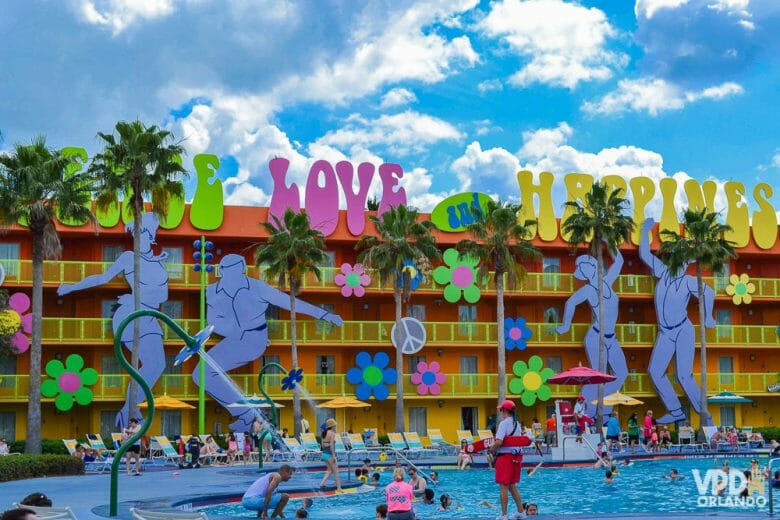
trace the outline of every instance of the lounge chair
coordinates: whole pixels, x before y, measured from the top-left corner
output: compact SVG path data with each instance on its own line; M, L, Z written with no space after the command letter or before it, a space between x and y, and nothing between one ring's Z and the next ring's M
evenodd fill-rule
M356 434L348 434L347 435L354 454L360 453L364 453L368 457L370 457L370 452L373 451L369 449L364 442L363 436L360 434ZM375 452L380 450L376 449Z
M136 508L130 508L134 520L207 520L208 516L204 512L190 511L192 512L182 511L177 511L165 512L141 510Z
M423 447L422 442L417 432L404 432L403 436L408 447L408 453L423 457L436 455L437 450L435 450Z
M153 461L164 463L171 462L177 465L182 462L183 456L178 453L166 436L153 436L150 448L150 453L154 453L158 454L152 457Z
M322 452L318 443L317 442L316 437L314 433L301 433L301 443L306 454L306 458L310 459L315 459L321 456Z
M705 435L707 447L711 449L713 448L717 451L729 451L733 449L730 443L725 440L721 440L713 441L715 435L718 431L718 426L704 426L703 429ZM712 446L714 442L715 446Z
M122 437L121 433L111 433L112 445L113 443L114 450L118 450L122 443Z
M432 446L434 446L438 448L442 455L448 455L457 454L459 450L459 446L447 442L442 435L440 429L433 429L429 428L427 432L429 440Z
M28 509L33 511L40 520L78 520L70 507L48 507L14 504L14 507Z
M473 435L470 430L456 430L457 435L459 444L464 440L469 444L473 444L474 440Z
M103 441L102 437L98 432L93 434L87 434L86 438L91 448L98 451L100 453L105 453L112 457L116 450L108 448Z
M377 439L377 428L366 428L363 433L364 443L366 447L371 448L379 448L380 446Z
M698 451L703 447L695 442L695 432L693 428L689 426L688 427L682 426L678 432L678 443L671 445L670 449L676 449L676 451L682 452L687 450L692 451Z
M400 453L406 456L408 449L405 441L401 433L393 432L388 432L388 438L391 447L395 452Z
M286 438L283 438L284 444L288 448L290 456L292 460L300 462L306 460L307 453L305 449L300 444L297 439L290 437Z

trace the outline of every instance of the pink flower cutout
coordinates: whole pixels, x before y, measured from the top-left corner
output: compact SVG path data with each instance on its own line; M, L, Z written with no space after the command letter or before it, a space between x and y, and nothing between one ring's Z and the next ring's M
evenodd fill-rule
M353 295L357 297L362 297L365 293L365 287L370 284L371 280L369 275L365 274L363 265L358 263L353 266L348 263L341 264L341 273L336 275L334 279L335 283L341 287L341 294L345 297L349 297Z
M32 333L32 313L23 314L30 309L30 299L25 293L15 293L9 298L8 303L9 309L17 314L21 323L21 330L16 332L11 339L11 345L14 346L19 354L26 352L29 349L30 341L27 335Z
M418 395L439 395L441 391L440 385L446 381L446 375L440 372L440 367L438 362L431 362L429 366L425 361L417 363L417 372L411 375L411 383L418 385L417 388Z

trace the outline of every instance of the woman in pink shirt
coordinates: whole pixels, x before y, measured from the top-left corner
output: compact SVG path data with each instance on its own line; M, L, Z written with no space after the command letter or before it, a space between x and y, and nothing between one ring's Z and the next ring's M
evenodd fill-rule
M386 487L386 499L388 511L388 520L414 520L414 514L412 509L413 493L412 486L404 481L405 473L404 468L396 468L393 473L393 477L394 481Z
M653 419L652 421L653 414L652 410L648 410L644 419L644 425L643 432L644 440L646 444L650 442L652 434L653 428Z

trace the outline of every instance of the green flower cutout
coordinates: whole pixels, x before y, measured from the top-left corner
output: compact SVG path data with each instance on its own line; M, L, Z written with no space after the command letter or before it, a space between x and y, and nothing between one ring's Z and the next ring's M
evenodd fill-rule
M460 257L459 252L451 248L445 251L443 257L446 266L440 266L435 269L433 275L435 282L441 285L446 285L443 292L444 297L447 302L454 303L458 302L462 295L467 302L474 303L480 299L480 291L476 284L477 275L475 269L480 259L470 256Z
M513 372L517 377L512 379L509 383L509 390L513 395L521 394L521 401L524 406L532 406L537 400L546 401L550 399L552 394L550 387L544 383L556 373L551 368L543 368L543 362L541 357L534 355L529 360L527 365L523 360L518 361L513 364Z
M60 361L55 359L50 361L46 364L45 371L52 379L45 380L41 386L41 392L44 397L55 397L55 405L58 410L67 411L72 408L74 399L79 405L86 405L93 401L93 392L84 385L94 385L99 377L97 371L91 368L84 369L84 360L80 355L72 354L67 357L65 365Z

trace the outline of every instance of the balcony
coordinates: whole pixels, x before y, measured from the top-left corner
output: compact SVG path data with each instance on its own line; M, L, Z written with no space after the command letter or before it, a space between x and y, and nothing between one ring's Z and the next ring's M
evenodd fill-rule
M404 378L404 389L405 399L436 399L495 398L497 382L495 374L448 374L447 380L441 387L441 394L437 396L417 396L416 385L412 385L407 374ZM767 387L778 382L778 373L708 373L708 391L713 394L723 391L729 391L744 395L756 396L777 395L767 393ZM305 374L302 385L314 399L321 400L354 394L354 386L348 383L344 374L321 375ZM189 374L176 375L164 375L153 389L155 395L166 395L181 399L198 400L198 389ZM129 380L128 375L100 375L96 384L91 387L96 401L123 401L125 397L125 388ZM26 402L29 398L29 375L1 375L0 380L0 402ZM622 392L637 397L654 397L656 393L647 374L630 374L623 387ZM235 374L230 377L246 395L257 393L257 374ZM279 375L266 376L266 386L269 394L273 399L289 400L293 394L281 391ZM554 398L570 398L579 394L580 386L550 385ZM674 385L678 395L683 395L680 385Z
M325 322L301 318L297 323L297 341L303 345L363 345L386 346L390 344L390 332L394 323L390 321L345 321L340 328ZM45 344L108 344L113 342L111 319L99 318L67 318L45 317L43 321L43 340ZM497 324L490 322L426 322L427 344L433 346L494 346L497 341ZM709 346L726 346L777 347L777 326L753 325L720 325L707 331L707 342ZM528 327L532 330L531 346L579 346L591 325L582 323L572 325L570 332L562 335L555 334L555 324L539 323L528 323ZM655 342L657 326L653 324L619 324L616 329L617 336L623 347L649 347ZM268 320L268 329L271 342L288 342L290 338L290 320ZM178 320L184 329L193 333L199 330L199 320L195 319ZM176 344L181 341L165 328L166 340Z
M528 273L523 282L514 289L505 291L507 295L530 294L557 295L569 295L580 285L571 274L557 273ZM68 261L59 262L47 261L44 265L43 281L46 286L57 286L63 283L75 283L87 276L102 273L109 264L101 262L90 262ZM616 290L621 296L652 296L654 289L654 279L648 275L632 275L620 275L617 281ZM201 275L193 270L192 264L167 264L169 275L169 288L174 289L196 289L200 287ZM24 287L32 285L32 266L30 260L2 260L3 264L6 269L6 280L4 285L8 287ZM323 277L319 281L312 273L303 281L303 290L328 291L339 290L333 281L340 268L329 267L321 269ZM752 295L755 300L780 298L780 279L770 278L751 278L751 282L756 285L756 292ZM366 289L376 291L392 291L391 283L381 284L379 276L369 270L373 280ZM705 277L705 283L718 288L717 296L730 299L725 292L726 284L722 278L716 281L713 277ZM416 292L441 294L443 287L436 284L431 279L419 286ZM481 288L487 294L495 294L495 284L492 274ZM106 286L126 289L127 284L119 278L115 278ZM260 267L248 266L248 275L256 278L260 276ZM216 279L213 272L207 275L207 283L214 283Z

